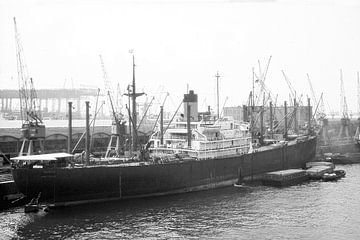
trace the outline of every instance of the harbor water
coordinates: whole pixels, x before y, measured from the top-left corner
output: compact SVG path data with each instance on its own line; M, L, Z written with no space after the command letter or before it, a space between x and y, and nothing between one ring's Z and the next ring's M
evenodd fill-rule
M36 213L25 214L22 207L0 212L0 239L199 239L350 239L360 239L360 193L359 189L360 175L360 165L336 166L346 171L346 177L336 182L328 182L314 181L294 186L283 188L256 186L242 188L230 187L219 189L199 192L125 201L102 203L52 210L48 212L43 211Z

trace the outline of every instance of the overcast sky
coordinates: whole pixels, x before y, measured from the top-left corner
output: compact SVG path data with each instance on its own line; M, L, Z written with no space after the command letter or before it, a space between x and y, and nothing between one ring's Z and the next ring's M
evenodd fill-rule
M259 59L264 68L270 54L272 58L266 83L274 94L279 94L279 103L288 100L289 90L280 70L285 71L298 93L310 94L306 73L310 75L315 91L319 97L322 91L326 100L334 111L338 111L340 107L340 83L339 68L343 69L343 75L349 108L357 112L357 83L356 71L360 70L360 3L356 1L331 0L327 1L223 1L219 0L177 1L109 1L94 0L90 1L77 0L73 1L0 1L0 79L1 89L18 88L17 79L13 17L16 17L28 68L29 74L34 80L36 88L58 88L85 85L104 87L98 54L102 54L109 78L113 84L119 83L124 90L131 80L131 57L129 50L134 49L137 66L137 88L154 95L160 88L171 93L170 107L174 108L187 88L187 84L199 94L200 109L215 103L215 75L218 70L221 76L220 80L221 104L228 97L227 106L240 105L246 102L251 87L252 67L256 67Z

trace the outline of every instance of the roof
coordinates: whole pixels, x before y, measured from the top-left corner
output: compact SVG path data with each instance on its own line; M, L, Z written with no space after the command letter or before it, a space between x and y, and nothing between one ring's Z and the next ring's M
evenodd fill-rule
M55 161L59 158L71 157L73 156L72 154L64 153L53 153L49 154L42 154L36 155L22 156L11 158L11 160L31 161L45 161L43 160L50 161Z

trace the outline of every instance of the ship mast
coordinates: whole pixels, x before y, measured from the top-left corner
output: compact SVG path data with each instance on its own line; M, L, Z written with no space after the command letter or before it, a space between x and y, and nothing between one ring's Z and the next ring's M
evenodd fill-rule
M215 76L216 78L217 94L217 116L218 120L220 118L219 103L219 80L220 76L218 71Z
M132 88L132 92L127 94L124 94L131 98L132 106L132 117L131 115L132 121L131 120L132 126L132 150L135 151L137 150L137 142L138 140L136 136L137 136L137 119L136 102L136 98L145 94L143 92L139 93L136 92L135 70L135 58L133 53L132 55L133 65L133 69Z

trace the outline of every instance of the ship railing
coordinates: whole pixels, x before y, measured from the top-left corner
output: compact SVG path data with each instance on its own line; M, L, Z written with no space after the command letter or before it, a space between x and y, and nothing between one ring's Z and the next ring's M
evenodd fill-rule
M169 148L165 147L161 148L150 148L150 150L154 155L161 153L168 154L183 153L187 154L192 157L195 157L199 159L210 158L221 157L231 155L239 155L247 153L249 150L249 145L241 145L243 146L227 147L214 149L204 150L197 150L189 148L173 148L169 147Z
M238 147L247 146L251 143L251 138L233 138L231 139L222 139L210 141L198 140L193 141L192 144L192 149L197 150L203 151L204 150L212 150L223 149L231 147ZM186 144L186 140L185 142L175 142L168 144L168 148L187 149L189 148Z

